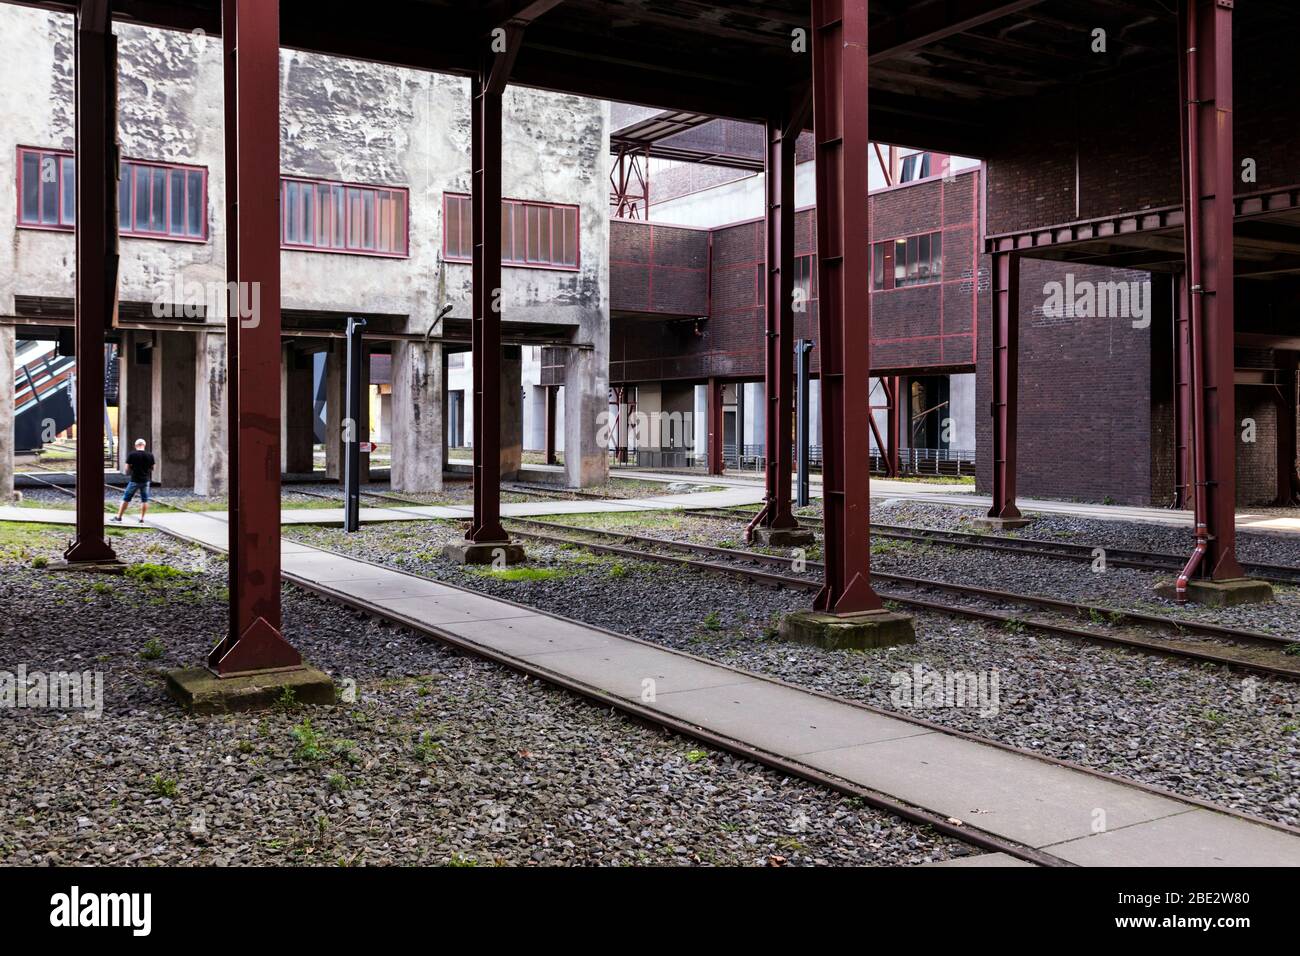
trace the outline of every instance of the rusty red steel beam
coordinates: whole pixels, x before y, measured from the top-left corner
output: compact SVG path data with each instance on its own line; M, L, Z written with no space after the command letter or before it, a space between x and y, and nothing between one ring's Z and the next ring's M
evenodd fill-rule
M226 175L228 192L227 255L228 294L227 321L228 404L230 421L229 493L230 619L228 632L209 655L208 666L220 676L300 666L301 656L282 636L280 536L280 358L281 348L279 214L280 171L279 44L279 0L224 0L222 5L225 94Z
M111 562L117 557L104 536L104 443L105 329L111 325L117 282L116 144L116 44L110 26L109 0L82 0L77 13L75 31L76 304L75 313L77 455L76 459L76 535L64 554L69 563Z
M1236 174L1233 144L1232 4L1223 0L1184 0L1179 12L1185 40L1180 49L1181 88L1186 104L1182 126L1186 269L1193 386L1192 419L1194 446L1197 547L1179 581L1180 593L1189 574L1223 581L1245 576L1235 553L1236 457L1234 362L1234 287L1233 229Z
M707 470L710 475L723 475L725 464L723 444L724 437L723 384L719 379L711 378L707 381L706 409L707 419Z
M878 610L883 605L870 582L869 481L870 442L862 416L869 415L870 333L868 189L869 179L867 0L812 0L812 52L819 292L819 321L823 430L823 461L825 582L814 603L817 610L838 613Z
M992 397L990 409L992 420L992 501L989 516L994 518L1013 519L1022 516L1016 505L1018 403L1019 284L1020 272L1020 254L1015 252L998 252L993 255L991 336L992 352Z
M767 145L765 179L766 201L765 231L766 243L766 291L765 302L766 328L765 389L768 407L765 416L765 500L760 522L772 530L788 530L798 526L791 507L791 497L794 414L794 292L795 147L811 104L801 92L766 122ZM800 303L801 312L808 306Z

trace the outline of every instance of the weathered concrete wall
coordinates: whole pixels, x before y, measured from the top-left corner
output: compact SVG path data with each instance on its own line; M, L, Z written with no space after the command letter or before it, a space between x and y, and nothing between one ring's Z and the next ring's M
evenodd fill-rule
M444 385L443 348L438 344L401 343L394 345L393 364L393 455L390 481L392 490L402 492L437 492L443 490L444 450L444 421L442 412Z
M444 301L458 318L469 316L470 266L442 263L442 213L444 192L468 192L470 183L470 122L468 82L463 79L285 50L281 56L281 164L284 174L409 189L409 258L293 250L282 251L282 299L285 309L406 316L407 331L423 333ZM503 321L557 324L557 336L593 346L595 359L573 367L567 421L596 434L592 397L605 402L608 343L608 106L600 101L510 88L505 97L503 184L507 197L579 205L581 266L576 270L505 268ZM218 40L119 24L121 106L120 137L124 158L193 164L208 169L208 237L205 243L123 237L122 301L175 302L177 286L225 282L224 180L221 54ZM0 66L0 181L16 182L16 147L73 148L73 21L69 16L0 4L0 34L6 41ZM70 232L15 229L0 245L0 316L13 315L15 294L71 298L75 244ZM600 480L603 457L574 455L570 477ZM18 221L14 189L0 189L0 230Z
M163 332L156 335L152 367L152 439L150 447L157 460L152 479L173 488L193 487L195 473L196 363L196 336L185 332Z
M200 495L219 495L227 492L228 434L228 377L225 334L204 332L198 335L196 343L195 393L197 404L195 420L195 462L194 491Z

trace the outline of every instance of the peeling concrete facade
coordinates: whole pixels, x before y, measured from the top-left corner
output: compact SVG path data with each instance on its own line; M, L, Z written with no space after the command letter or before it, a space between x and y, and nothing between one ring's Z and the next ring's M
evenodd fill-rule
M330 329L348 315L398 317L390 333L424 335L442 305L452 305L451 320L470 317L471 266L443 261L443 194L470 192L470 115L467 79L286 50L281 53L281 169L285 175L408 190L409 255L405 258L302 250L282 250L282 308L311 314ZM512 88L505 94L503 192L508 198L578 205L580 226L579 269L503 268L502 321L507 333L518 324L555 326L553 338L582 347L567 349L564 441L569 484L597 483L606 476L605 450L596 446L597 416L605 408L608 384L608 105L599 101ZM120 300L144 307L175 300L177 287L211 288L225 282L225 209L221 51L218 39L116 24L119 41L119 134L123 159L195 165L207 169L207 238L203 243L123 236ZM73 149L73 20L68 16L0 4L0 34L6 38L6 56L0 60L0 182L17 182L17 148ZM224 488L226 380L221 316L211 315L187 334L137 328L129 337L157 348L166 333L198 336L187 352L193 429L183 442L169 432L185 423L133 421L189 459L174 469L211 494ZM0 322L13 321L26 296L71 301L75 248L72 232L19 227L15 188L0 188ZM394 428L394 455L411 459L392 471L402 490L438 490L443 466L443 346L375 345L401 353L409 387L439 407L415 414L395 407L394 423L425 422L422 428ZM325 338L292 339L295 348L322 350ZM12 454L12 429L1 439L0 458ZM2 385L12 394L12 373Z

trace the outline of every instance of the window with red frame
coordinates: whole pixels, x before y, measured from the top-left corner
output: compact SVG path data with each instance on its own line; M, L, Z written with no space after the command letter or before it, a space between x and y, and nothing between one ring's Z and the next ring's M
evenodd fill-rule
M197 167L136 162L122 162L119 184L119 232L124 235L202 240L207 236L207 170Z
M579 256L578 211L576 206L503 199L501 215L502 242L501 249L502 263L511 265L577 269ZM469 195L444 194L444 258L453 261L469 261L472 257L472 207Z
M285 178L282 182L282 244L284 248L404 257L408 255L408 193L406 189L352 185L334 182Z
M942 281L942 232L936 232L874 243L872 247L871 260L872 290L878 291Z
M126 161L122 163L119 185L119 230L121 235L202 240L207 236L206 196L208 172L201 167ZM75 225L76 186L74 156L70 152L20 148L18 169L20 205L19 224L26 226L72 229Z
M29 149L19 149L18 175L19 179L19 223L23 225L50 228L73 228L75 224L75 171L73 155L67 152Z
M813 255L797 256L794 261L794 287L798 292L800 296L795 300L807 303L817 298L817 280L816 257Z

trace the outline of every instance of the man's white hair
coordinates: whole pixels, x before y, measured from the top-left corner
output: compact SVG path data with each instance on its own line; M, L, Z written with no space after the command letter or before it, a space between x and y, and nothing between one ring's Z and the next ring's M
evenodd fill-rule
M148 444L144 438L138 438L134 443L135 447L139 448L144 447Z

